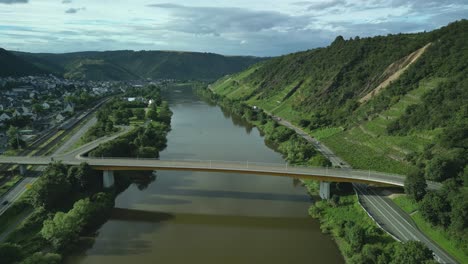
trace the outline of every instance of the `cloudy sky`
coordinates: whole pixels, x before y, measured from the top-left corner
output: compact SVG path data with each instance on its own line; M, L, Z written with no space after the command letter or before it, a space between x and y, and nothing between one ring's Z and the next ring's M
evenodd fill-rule
M383 35L391 33L428 31L442 26L459 19L468 18L468 0L311 0L307 1L297 0L170 0L134 0L130 1L116 0L0 0L0 46L7 49L34 52L52 52L57 53L74 51L131 49L136 50L176 50L212 52L230 55L242 55L273 56L328 45L338 34L345 37Z

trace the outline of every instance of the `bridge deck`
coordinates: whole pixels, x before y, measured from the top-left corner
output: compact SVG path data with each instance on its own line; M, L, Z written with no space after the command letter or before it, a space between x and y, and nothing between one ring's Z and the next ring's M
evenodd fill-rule
M292 166L285 164L277 164L252 162L230 161L172 160L143 159L129 158L91 158L79 156L65 155L61 156L51 157L16 157L0 156L0 163L20 164L31 165L46 165L53 161L60 161L67 165L77 165L83 162L88 162L95 170L163 170L196 171L251 174L290 177L306 179L314 179L333 182L357 182L396 186L404 186L405 176L396 174L350 169L333 168ZM431 189L440 187L438 183L427 183Z

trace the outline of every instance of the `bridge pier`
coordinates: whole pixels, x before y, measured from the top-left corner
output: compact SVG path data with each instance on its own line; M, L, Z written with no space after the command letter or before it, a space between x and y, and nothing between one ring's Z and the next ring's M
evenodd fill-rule
M106 188L110 188L114 186L114 171L108 170L104 170L103 173L103 187Z
M326 200L330 199L330 182L328 182L320 181L320 188L319 193L320 197L324 200Z
M21 164L20 166L19 164L19 169L20 175L25 176L27 173L27 166L23 164Z

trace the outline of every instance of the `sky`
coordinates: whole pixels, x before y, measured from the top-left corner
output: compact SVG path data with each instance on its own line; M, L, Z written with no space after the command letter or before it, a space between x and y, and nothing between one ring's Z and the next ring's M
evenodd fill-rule
M25 0L0 0L0 47L17 51L62 53L67 52L97 50L174 50L208 52L230 55L275 56L329 45L339 35L346 38L428 31L438 28L456 20L468 18L468 0L324 0L223 0L161 0Z

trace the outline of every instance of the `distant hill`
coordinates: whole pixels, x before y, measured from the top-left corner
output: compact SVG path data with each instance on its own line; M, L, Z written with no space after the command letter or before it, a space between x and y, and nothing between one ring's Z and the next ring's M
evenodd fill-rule
M29 53L17 52L15 54L43 69L68 78L86 79L95 80L126 80L142 78L151 78L155 79L164 78L185 80L189 79L206 80L214 80L228 74L243 70L253 64L263 60L262 58L253 57L231 56L226 56L210 53L184 52L167 51L125 51L88 52L66 53L65 54Z
M13 76L21 76L30 75L43 74L47 72L32 64L26 61L19 57L4 49L0 48L0 77Z

